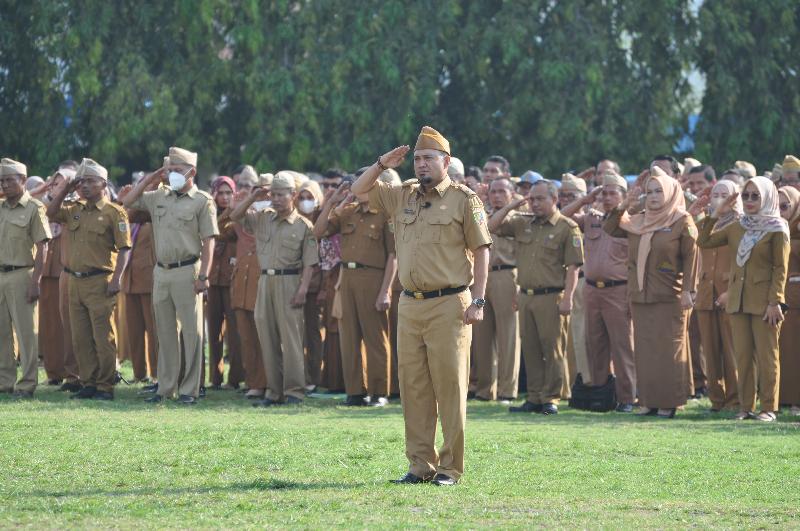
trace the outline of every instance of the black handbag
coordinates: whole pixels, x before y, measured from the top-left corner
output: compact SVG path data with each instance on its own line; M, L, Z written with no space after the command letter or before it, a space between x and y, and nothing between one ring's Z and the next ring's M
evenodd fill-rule
M587 385L583 383L582 376L579 372L572 387L571 398L568 403L571 408L598 412L605 412L614 410L617 405L615 386L615 376L610 374L605 384L596 386Z

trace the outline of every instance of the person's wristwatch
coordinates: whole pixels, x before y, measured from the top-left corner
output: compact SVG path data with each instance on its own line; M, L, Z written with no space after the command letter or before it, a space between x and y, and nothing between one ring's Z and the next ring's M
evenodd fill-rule
M198 280L202 281L203 282L207 281L208 279L207 275L201 274L198 276Z
M486 303L485 299L481 298L476 298L472 300L472 304L479 308L483 308L484 307Z

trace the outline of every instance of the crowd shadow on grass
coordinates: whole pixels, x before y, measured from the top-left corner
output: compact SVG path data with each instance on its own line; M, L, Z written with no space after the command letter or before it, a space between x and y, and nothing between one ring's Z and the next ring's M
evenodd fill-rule
M363 487L367 484L363 482L302 482L277 479L267 479L241 483L234 483L201 487L167 488L163 489L148 487L129 489L103 489L60 491L34 491L26 495L32 497L59 498L76 498L100 496L116 497L135 496L177 496L199 494L221 493L228 492L232 493L254 491L304 491L334 489L350 489Z

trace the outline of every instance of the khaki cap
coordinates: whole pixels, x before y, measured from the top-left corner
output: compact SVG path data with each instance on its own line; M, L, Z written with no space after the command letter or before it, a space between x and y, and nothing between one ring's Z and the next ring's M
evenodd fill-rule
M256 185L258 181L258 175L255 170L253 166L249 165L245 165L239 174L238 182L247 185Z
M602 182L603 185L615 185L619 186L625 190L629 189L628 188L628 184L626 179L622 176L612 171L608 171L603 175Z
M27 169L26 165L22 163L9 158L2 158L0 161L0 176L22 175L27 177Z
M734 165L735 168L740 170L744 172L745 176L751 178L756 176L757 172L755 167L752 163L745 161L736 161Z
M98 177L104 180L108 180L108 174L107 169L95 161L89 158L83 158L83 159L76 173L76 178L93 177Z
M255 185L264 187L264 186L268 187L272 185L275 176L271 173L263 173L258 176L258 179Z
M197 153L192 152L178 147L169 147L169 163L172 165L187 165L195 167L197 166Z
M782 171L800 171L800 159L792 155L786 155L781 166Z
M432 149L440 151L450 155L450 145L447 139L442 136L438 131L428 126L424 126L419 135L414 150Z
M285 189L294 190L296 189L296 185L294 177L285 171L280 171L273 177L271 185L272 190Z
M450 162L448 169L448 175L452 177L454 175L464 175L464 164L460 159L455 157L451 157Z
M566 173L561 175L561 184L562 182L561 191L576 191L584 193L588 192L586 183L583 179L579 178L573 174L569 173Z

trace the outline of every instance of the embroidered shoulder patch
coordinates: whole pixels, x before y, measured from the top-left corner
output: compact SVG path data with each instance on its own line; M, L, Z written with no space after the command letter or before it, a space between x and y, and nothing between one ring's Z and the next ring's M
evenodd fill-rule
M689 225L687 228L688 233L691 238L695 239L698 237L698 233L697 229L695 225Z
M572 242L573 246L577 248L580 247L581 243L581 238L580 236L574 235L572 239Z

